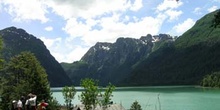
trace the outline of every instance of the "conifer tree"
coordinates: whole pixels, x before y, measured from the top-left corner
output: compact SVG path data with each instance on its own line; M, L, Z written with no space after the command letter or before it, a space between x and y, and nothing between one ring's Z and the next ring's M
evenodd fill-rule
M136 101L134 102L133 103L131 106L130 110L142 110L141 105Z
M36 57L32 53L28 52L22 52L22 53L14 57L12 57L5 69L3 77L2 81L1 79L2 87L1 96L4 101L3 100L1 104L2 109L7 109L7 108L12 100L16 100L20 99L21 96L25 96L30 93L36 94L37 96L37 100L39 101L43 99L49 100L51 97L50 91L50 87L48 82L47 75L45 70L40 64Z

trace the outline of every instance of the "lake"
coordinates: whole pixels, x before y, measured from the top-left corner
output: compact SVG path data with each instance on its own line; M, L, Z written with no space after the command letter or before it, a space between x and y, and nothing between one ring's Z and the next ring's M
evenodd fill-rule
M151 87L117 87L115 91L114 90L112 99L113 103L117 103L121 104L127 109L129 109L131 105L134 101L138 101L141 106L143 110L220 110L220 89L207 88L203 88L198 86L153 86ZM61 90L63 88L52 88L53 96L58 100L60 104L64 104L64 101ZM78 97L81 93L82 89L80 88L75 88L78 90L73 101L74 104L80 104L79 98Z

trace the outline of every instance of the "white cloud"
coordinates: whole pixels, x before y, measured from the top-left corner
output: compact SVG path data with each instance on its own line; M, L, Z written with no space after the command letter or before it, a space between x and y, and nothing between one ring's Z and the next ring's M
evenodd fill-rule
M178 20L178 17L183 14L183 12L176 9L183 5L183 2L179 1L178 3L176 0L164 0L163 2L159 4L156 8L156 13L166 16L167 19L168 17L168 21Z
M64 46L58 45L60 46L59 48L61 49L56 49L52 47L49 49L51 50L51 54L55 57L57 61L62 62L72 63L74 61L79 61L83 55L87 52L89 48L87 47L83 47L79 45L75 45L74 48L70 48L66 46Z
M80 22L82 21L78 22L76 18L70 18L69 20L68 18L66 25L66 26L62 29L70 35L70 36L75 38L76 37L80 37L85 35L87 31L88 32L91 28L91 26L95 25L92 23L90 25L86 24L90 22L88 21L87 23ZM91 22L93 21L89 21Z
M169 9L169 11L168 9L165 13L169 16L169 20L172 21L173 20L177 20L179 16L183 13L182 11L178 11Z
M65 56L67 58L63 58L63 61L68 62L79 61L77 60L81 59L82 56L87 52L89 48L84 48L80 46L78 46L69 53Z
M79 61L84 54L88 51L88 48L84 48L80 46L77 46L77 47L73 49L68 51L69 52L65 52L65 54L59 51L52 51L51 53L56 59L58 61L61 63L62 62L72 63L74 61ZM67 50L64 48L63 48L63 49Z
M160 4L158 5L156 9L159 11L163 11L169 9L175 9L182 5L184 3L180 1L178 2L175 1L177 0L165 0Z
M135 0L134 3L130 8L132 11L137 11L143 7L142 0Z
M41 37L39 38L43 41L47 48L50 48L56 45L56 44L61 42L61 38L49 39L45 37Z
M46 29L44 30L48 31L52 31L53 29L53 27L49 26L44 28Z
M126 15L124 20L122 21L124 22L128 22L130 19L130 17Z
M92 46L97 42L115 42L115 40L119 37L131 37L138 38L149 33L150 34L158 34L159 31L162 24L166 17L167 16L158 15L156 18L150 17L136 18L136 21L132 22L124 23L123 21L130 18L128 17L130 16L124 16L124 17L119 14L116 13L111 16L107 17L103 17L97 20L91 19L90 20L91 24L89 24L86 19L85 23L79 22L74 18L68 20L66 26L62 29L71 36L68 38L68 42L72 41L75 37L80 37L86 46ZM92 29L93 26L97 26L101 28L99 29Z
M208 12L212 12L218 9L218 7L217 6L213 6L209 8L208 11Z
M194 19L189 18L188 19L183 22L184 23L179 23L179 24L173 27L173 30L179 35L183 34L185 32L192 27L195 23L196 22L192 20Z
M198 15L201 15L202 14L201 10L202 10L200 7L196 7L193 12L194 13Z
M41 1L37 0L3 0L2 2L6 7L6 11L12 16L14 21L18 22L32 20L38 20L42 22L43 23L47 22L49 20L45 15L47 12L46 8L47 8Z
M86 19L91 18L92 18L105 14L117 11L124 11L130 7L131 7L130 1L124 0L116 0L118 1L112 0L65 0L65 2L64 2L60 0L52 1L47 1L47 5L52 8L53 12L54 12L58 15L62 16L65 19L81 17Z
M64 41L59 37L60 38L51 39L44 37L39 38L43 41L46 46L50 51L51 54L55 57L57 61L61 62L65 62L72 63L73 61L77 61L87 52L89 48L88 47L84 47L77 45L72 45L72 43L64 40L66 42L62 42Z

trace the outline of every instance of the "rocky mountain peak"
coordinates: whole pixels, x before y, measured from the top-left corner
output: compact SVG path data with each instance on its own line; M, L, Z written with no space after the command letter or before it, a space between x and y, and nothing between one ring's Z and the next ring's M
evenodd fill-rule
M147 36L141 36L140 40L144 42L144 43L148 43L153 41L154 40L152 35L150 34L145 35Z
M66 71L71 71L71 73L67 73L72 79L74 81L79 84L79 81L74 80L74 76L80 79L86 77L91 77L100 80L101 84L108 84L108 80L109 81L116 84L123 80L124 78L128 77L132 67L142 59L146 58L151 52L154 45L155 37L149 34L145 36L143 36L139 39L122 37L117 39L114 43L99 42L89 49L86 54L82 57L81 61L86 63L87 67L76 62L73 65L78 68L74 68L66 69ZM158 35L158 39L163 39L165 40L167 38L162 38L168 36L164 35L160 34L162 35Z
M108 51L111 47L112 43L106 43L98 42L95 44L96 45L92 47L94 50L101 49Z

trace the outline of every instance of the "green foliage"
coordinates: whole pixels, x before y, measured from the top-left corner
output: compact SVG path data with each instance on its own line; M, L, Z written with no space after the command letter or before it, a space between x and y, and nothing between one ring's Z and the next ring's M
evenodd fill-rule
M219 27L220 23L220 10L219 8L214 16L214 18L212 26L215 28Z
M220 88L220 72L215 72L211 74L205 76L201 82L201 86L208 87L216 87Z
M11 59L7 65L7 66L4 71L3 77L1 81L2 87L1 94L2 100L4 100L1 104L2 109L7 109L7 108L12 100L16 100L20 99L21 96L25 96L30 93L33 93L37 95L37 100L41 100L43 99L47 100L51 99L50 91L50 87L47 79L47 75L44 69L33 54L29 52L22 52L22 53L12 58Z
M215 16L217 12L217 11L210 13L206 15L196 22L196 23L192 28L187 31L181 36L177 39L175 43L178 48L183 48L198 44L202 42L212 41L213 42L209 44L220 41L219 40L219 36L220 28L215 28L211 25L213 25L213 20L215 20Z
M71 68L79 68L87 65L87 63L83 61L76 61L72 63L60 63L64 70L66 71Z
M25 31L25 30L14 27L9 27L2 30L0 30L0 34L2 37L4 45L2 52L3 53L1 53L4 58L4 60L8 62L11 58L12 57L19 54L24 51L28 51L34 54L35 56L44 68L48 75L48 79L51 87L62 87L66 85L71 85L72 83L68 76L67 76L65 72L61 66L56 60L50 53L42 41L34 36Z
M165 48L173 45L174 42L165 40L160 40L162 41L155 42L155 43L152 49L152 52L157 51L159 49Z
M115 86L110 83L106 88L104 94L105 95L102 95L104 99L103 99L102 103L101 101L103 107L106 108L108 107L106 106L110 103L111 99L112 93L115 89Z
M0 57L0 70L4 69L3 68L4 59L2 57L3 42L1 35L0 37L0 54L1 52Z
M141 105L136 101L134 102L133 103L131 106L130 110L142 110Z
M215 12L206 15L202 19L198 20L194 26L176 40L173 45L164 45L155 51L151 53L148 57L139 63L133 70L129 79L125 81L125 84L130 85L170 85L198 85L204 76L213 72L214 71L220 71L220 59L219 61L220 51L219 49L220 45L220 39L219 35L220 31L220 28L210 27L212 23L214 16Z
M83 104L84 104L86 110L91 110L93 107L93 109L97 107L96 106L98 103L97 97L99 93L98 86L98 82L92 79L86 78L87 79L83 79L81 82L81 86L85 89L82 93L81 92L80 99L82 103Z
M47 110L61 110L61 106L55 98L51 97L48 101L49 105L47 108Z
M73 108L72 101L73 100L76 93L76 91L74 87L74 86L69 87L65 86L64 88L63 86L62 93L64 97L67 109L67 110L71 110L72 106Z
M80 83L81 79L85 79L83 78L87 77L88 70L89 66L86 62L82 61L76 61L72 63L61 63L61 65L66 72L67 74L75 85L80 85Z

